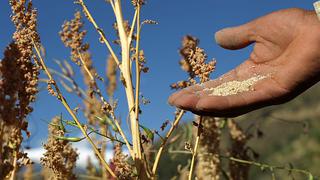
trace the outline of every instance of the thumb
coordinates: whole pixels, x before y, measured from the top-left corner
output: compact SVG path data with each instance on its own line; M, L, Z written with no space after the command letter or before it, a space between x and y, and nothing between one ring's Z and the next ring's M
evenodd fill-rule
M215 33L215 39L218 44L222 47L228 49L234 50L243 48L249 45L254 42L254 32L252 29L252 23L248 23L240 26L228 28L223 29Z

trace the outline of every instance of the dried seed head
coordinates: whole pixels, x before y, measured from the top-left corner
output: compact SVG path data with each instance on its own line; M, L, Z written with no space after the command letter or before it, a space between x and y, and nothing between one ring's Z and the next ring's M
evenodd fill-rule
M210 73L214 71L216 62L215 61L215 60L210 61L207 65L207 62L206 64L207 56L203 49L202 49L198 47L199 41L199 40L191 36L185 36L182 42L182 47L180 51L181 57L182 55L183 59L181 62L180 60L180 65L182 66L183 70L187 70L187 72L189 72L191 78L198 77L200 80L200 82L204 82L209 80L209 77Z
M87 87L86 93L89 97L84 101L83 102L85 106L84 111L85 116L88 120L89 124L94 125L97 123L96 116L101 117L102 117L101 108L102 110L102 105L100 101L96 98L95 93L94 83L91 78L87 71L85 70L84 66L86 66L92 75L96 74L96 70L93 66L93 63L91 58L91 54L89 52L85 52L83 53L82 54L82 58L85 64L81 67L81 72L83 76L84 82Z
M59 128L60 121L59 117L56 117L52 119L52 123L48 126L49 132L49 136L48 140L46 144L44 144L44 148L46 151L41 159L41 164L52 171L55 177L55 179L61 180L68 179L73 180L71 179L76 179L76 177L73 172L74 167L75 168L78 155L69 142L65 140L61 140L56 138L57 136L62 137L64 136L65 132Z
M115 173L116 173L118 178L122 180L132 179L133 177L133 168L128 162L128 157L122 153L122 150L121 145L117 144L114 148L114 156L112 160L111 161L112 163L115 167Z
M0 120L4 121L8 124L14 124L17 119L19 115L19 108L16 106L18 99L17 95L20 88L19 87L23 88L19 74L20 74L20 69L18 68L18 64L17 59L20 59L20 54L16 44L12 43L6 48L4 54L4 58L0 62L0 116Z
M141 6L145 4L145 0L131 0L132 4L134 7L138 7L139 4Z
M118 39L114 40L113 42L116 44L121 45L119 33L119 30L117 22L116 21L113 25L113 28L116 32ZM131 31L131 27L129 23L129 21L124 21L123 24L126 35L129 36ZM136 40L136 36L133 32L132 37L133 38L131 39Z
M112 97L117 87L117 65L115 61L112 57L113 56L109 56L109 58L107 60L107 65L106 74L108 82L107 91L109 97Z
M215 69L216 61L214 60L209 61L211 62L206 63L207 59L207 55L206 54L202 48L198 47L199 41L197 38L188 35L183 38L182 43L182 47L180 50L180 55L181 55L183 59L179 62L180 65L183 70L189 73L189 77L188 81L181 81L177 83L171 85L172 90L173 89L181 89L194 84L196 83L195 77L199 79L201 83L208 81L210 79L210 75Z
M38 91L37 87L38 83L39 67L32 62L33 52L33 43L38 44L40 43L40 39L37 32L37 12L32 6L32 1L27 2L26 0L16 1L18 0L10 0L10 4L12 9L12 14L11 19L15 26L16 30L13 36L14 41L17 51L16 63L15 67L19 68L19 74L18 72L19 80L18 91L18 96L20 112L20 120L24 119L32 110L30 103L35 101L35 96Z
M185 150L189 151L193 153L192 145L188 142L185 142L185 147L184 145Z
M171 123L169 122L171 121L167 120L161 125L161 128L160 126L161 131L164 131L166 127Z
M62 29L59 33L61 39L65 46L71 48L71 59L79 65L80 65L79 58L79 53L81 53L87 51L89 47L89 45L85 43L84 45L83 40L86 34L86 30L82 30L84 24L82 20L81 14L78 10L74 15L74 19L70 21L65 21L63 25L62 24Z
M20 147L23 140L22 131L26 132L27 136L30 136L30 132L27 131L28 124L26 120L27 115L32 112L31 103L35 101L35 96L38 91L37 87L39 71L39 66L32 63L33 53L33 43L38 44L40 43L38 34L36 30L37 18L37 11L33 9L31 1L21 0L9 0L12 11L11 19L14 24L16 29L13 35L13 42L7 47L4 53L4 57L0 62L0 126L2 134L0 141L2 142L0 150L5 156L1 157L0 170L1 168L0 179L7 179L7 175L13 170L32 163L30 160Z
M58 96L58 95L54 90L53 86L55 85L55 81L53 80L49 80L47 83L47 89L50 95L51 94L53 96L59 97Z
M143 21L142 24L142 25L146 24L157 25L158 23L158 22L154 20L147 19Z

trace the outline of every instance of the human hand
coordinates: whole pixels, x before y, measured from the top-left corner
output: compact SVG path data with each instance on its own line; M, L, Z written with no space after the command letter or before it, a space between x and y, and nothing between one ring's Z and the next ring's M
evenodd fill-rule
M316 83L320 80L320 22L315 12L298 9L288 9L275 12L238 27L224 29L216 33L215 37L218 44L224 48L232 50L241 49L255 42L254 48L249 58L236 68L232 70L216 80L212 80L202 85L195 85L182 90L171 95L169 99L169 103L182 109L188 110L200 115L210 115L218 117L231 117L236 116L267 106L283 103L292 99ZM205 88L212 88L229 81L242 81L258 75L266 77L252 86L253 90L242 92L238 94L223 96L212 96L202 90Z

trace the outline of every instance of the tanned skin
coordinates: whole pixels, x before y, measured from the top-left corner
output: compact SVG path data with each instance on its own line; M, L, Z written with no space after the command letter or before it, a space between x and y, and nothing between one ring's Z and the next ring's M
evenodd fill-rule
M284 103L294 98L315 84L320 80L320 21L314 11L310 11L299 9L287 9L275 12L238 27L228 28L218 31L215 35L216 42L222 47L226 49L235 50L244 48L253 43L254 43L254 48L247 60L237 67L219 78L210 81L201 86L199 85L192 86L175 93L169 97L169 103L174 106L201 115L210 115L218 117L233 117L267 106ZM257 75L262 75L267 77L257 82L253 87L254 90L240 93L235 95L223 96L210 96L202 91L205 88L215 87L224 82L236 80L242 81Z

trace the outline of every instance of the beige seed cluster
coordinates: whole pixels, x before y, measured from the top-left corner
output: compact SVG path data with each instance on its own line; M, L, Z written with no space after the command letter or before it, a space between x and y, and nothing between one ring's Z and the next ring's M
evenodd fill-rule
M94 97L94 83L91 79L87 72L85 71L84 66L81 66L81 71L83 75L84 82L87 87L87 89L86 93L88 97L87 99L83 101L84 105L85 105L84 112L85 115L88 120L89 124L94 125L96 125L97 121L96 116L101 117L102 117L102 113L101 112L102 106L100 100L97 99L95 95ZM82 54L82 57L85 63L85 65L89 70L92 74L96 74L96 70L93 66L93 64L90 53L88 52L86 52Z
M39 45L39 37L36 29L37 23L37 12L32 6L32 2L25 0L11 0L9 1L12 11L11 19L15 27L15 31L13 35L13 41L5 50L3 59L0 62L0 130L1 134L0 139L0 150L1 154L0 161L0 179L7 179L12 178L23 165L27 165L32 163L25 152L24 154L21 148L21 144L23 140L22 131L26 132L27 136L30 136L30 132L27 131L28 123L26 120L27 115L32 112L31 102L34 102L36 97L39 71L39 67L32 62L33 56L33 42Z
M208 81L210 79L210 75L215 69L216 61L212 60L207 63L206 64L207 59L207 55L206 54L202 48L198 47L199 41L199 40L194 37L188 35L184 37L182 43L182 47L180 50L180 55L182 56L182 60L179 61L180 65L183 70L189 73L189 79L186 81L180 81L171 85L172 90L173 89L180 89L196 84L196 78L198 78L201 83Z
M86 34L86 30L82 30L83 25L84 25L81 18L81 14L79 11L74 14L74 18L70 21L65 21L63 25L62 24L62 29L59 33L61 39L65 46L71 48L71 59L79 65L80 65L79 58L79 54L88 50L89 46L88 44L83 44L83 40Z
M133 179L133 168L128 162L128 156L123 154L121 145L117 144L114 147L114 156L111 162L115 167L115 173L117 174L118 178L122 180Z
M0 98L0 121L4 121L8 124L14 124L17 119L19 115L19 110L16 106L17 98L16 94L18 94L18 88L21 84L19 76L20 73L16 60L21 58L19 57L21 57L18 49L15 43L11 43L6 49L4 53L4 57L0 62Z
M190 74L190 77L198 77L200 80L200 82L205 82L209 80L210 73L214 71L216 63L216 61L212 60L207 63L206 64L207 56L205 52L202 48L198 47L199 43L199 40L194 37L190 36L185 36L182 42L182 47L180 51L180 55L181 54L183 58L180 62L180 65L184 66L183 70L184 68L185 70L186 68ZM187 65L189 67L187 68L186 67Z
M20 120L25 119L26 115L33 111L30 106L30 102L35 102L35 96L38 91L37 87L38 83L39 67L32 63L33 53L33 40L36 44L40 44L40 40L36 29L37 23L37 12L32 6L32 2L24 0L16 1L18 0L10 0L10 4L12 8L12 14L11 19L15 26L16 30L13 36L14 40L20 56L17 60L17 66L20 71L18 75L20 80L18 88L19 90L18 95L20 110Z
M205 88L204 91L208 92L210 96L225 96L238 94L243 92L250 91L254 90L253 87L254 84L263 79L267 77L265 76L258 75L242 81L236 81L238 80L226 82L216 87L212 88Z
M60 121L59 117L56 117L52 119L52 123L48 126L49 131L49 135L48 140L46 144L44 144L44 148L46 151L41 159L41 163L44 167L49 168L52 172L53 170L54 177L51 177L51 179L64 180L66 179L71 180L76 179L76 177L73 172L74 167L75 168L78 155L70 143L66 140L62 140L55 138L58 137L63 137L65 133L59 126L60 122Z

